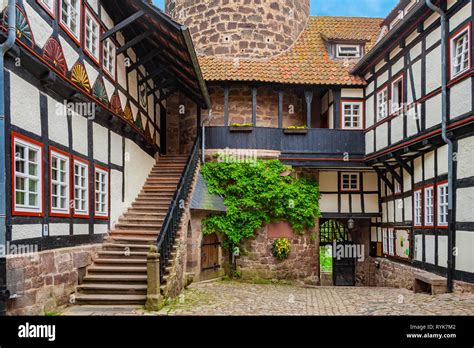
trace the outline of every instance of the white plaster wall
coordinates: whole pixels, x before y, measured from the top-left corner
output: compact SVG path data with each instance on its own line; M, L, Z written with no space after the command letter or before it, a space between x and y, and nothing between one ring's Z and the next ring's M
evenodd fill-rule
M117 80L121 87L125 89L127 88L127 81L125 63L125 56L121 53L117 58Z
M93 153L94 159L98 160L104 163L108 163L108 151L109 153L108 144L108 129L98 124L93 123Z
M388 204L386 203L382 203L382 221L383 223L387 223L388 221Z
M65 146L69 146L68 124L65 105L48 96L47 95L48 105L48 126L49 138L54 141Z
M123 155L122 137L119 135L113 132L111 132L111 163L121 166L123 165L123 158L122 153Z
M404 65L404 57L400 57L392 66L392 76L396 75L399 72L403 69Z
M341 97L344 98L363 98L364 94L363 89L346 88L342 88L344 89L341 89Z
M138 101L138 85L137 87L138 82L137 78L137 74L136 70L131 71L133 72L128 73L128 77L129 93L131 97L137 101Z
M417 122L417 117L421 117L418 115L421 115L421 106L419 103L417 106L417 115L409 114L407 116L407 134L409 137L418 133Z
M412 221L413 215L412 198L410 197L408 197L404 199L404 203L405 211L404 209L405 214L404 219L406 221Z
M388 125L389 124L385 123L376 128L376 133L377 131L376 138L376 150L379 150L384 148L389 145L388 144Z
M322 194L320 201L320 208L322 213L334 213L338 212L338 203L337 194Z
M442 73L441 64L441 46L439 46L426 55L426 93L429 93L441 86Z
M418 60L416 63L412 64L413 76L415 87L416 97L418 100L421 96L421 60ZM414 101L413 99L411 83L411 75L407 74L407 100L408 103L412 103ZM412 62L414 59L414 57L411 57Z
M447 267L448 245L448 237L446 236L438 236L438 266L445 267Z
M403 187L404 191L408 191L411 190L412 186L411 188L411 178L410 174L403 170L402 172L403 182Z
M334 129L335 128L334 123L334 107L335 106L331 105L328 110L329 123L329 127L330 129Z
M49 224L49 235L52 236L62 236L69 235L70 233L69 228L69 224L67 223L57 223L53 224Z
M457 249L456 264L455 266L456 270L459 270L467 272L474 272L474 259L473 255L474 237L474 233L465 231L456 231L456 245Z
M431 235L425 235L425 249L426 247L425 254L425 260L426 262L431 264L435 264L435 236Z
M371 172L367 172L363 174L363 179L364 183L363 187L363 191L378 191L378 178L376 173Z
M392 144L394 144L402 140L403 140L403 117L404 116L400 115L396 117L391 121L391 138Z
M94 224L94 234L106 234L108 231L108 226L105 224Z
M368 95L374 91L374 83L373 81L369 83L366 88L366 95ZM367 76L366 79L368 79Z
M473 158L474 150L474 136L473 136L458 140L458 151L457 155L458 165L457 176L459 179L474 176L474 162Z
M122 184L123 176L121 172L116 170L111 170L110 175L111 175L110 182L110 191L111 195L110 200L111 207L110 216L111 226L114 226L120 216L126 211L127 207L122 200Z
M395 209L395 221L398 222L403 222L404 220L403 212L404 202L402 198L399 198L394 201Z
M441 146L443 147L438 148L438 175L448 174L448 149L447 145ZM472 157L472 153L471 151L471 155Z
M422 175L422 157L420 156L414 160L414 182L417 183L421 182L423 178Z
M72 118L72 129L73 145L73 149L78 152L85 156L89 155L88 154L88 132L87 130L88 126L87 124L88 120L84 117L76 113L73 113Z
M377 78L377 86L381 86L386 82L388 81L388 71L387 69L384 73L380 74Z
M441 123L441 95L437 95L425 101L426 109L426 128L428 129L432 127Z
M389 201L387 205L388 221L389 222L395 222L394 209L394 201Z
M362 213L361 198L361 196L357 194L353 194L352 196L351 194L352 204L352 212L355 213Z
M434 45L440 42L441 38L441 27L438 27L429 34L426 37L426 49L428 49L432 47Z
M407 45L414 41L418 36L419 35L416 30L414 31L408 36L407 37L405 40L406 41L406 45Z
M103 7L101 5L101 19L107 28L107 29L111 29L114 25L113 21Z
M379 213L378 196L377 194L365 194L364 197L364 205L366 213Z
M374 123L375 118L374 115L374 98L373 96L369 98L368 98L365 103L365 114L366 112L365 121L365 127L367 128L373 125Z
M453 86L450 91L450 117L453 118L460 116L467 113L472 110L472 83L470 78L469 78Z
M398 46L396 46L390 53L390 59L392 59L403 50Z
M43 19L40 14L36 11L26 2L24 2L24 8L30 24L31 30L33 32L35 44L42 49L53 32L53 28L48 23L48 22Z
M79 55L77 51L77 48L73 47L61 36L59 36L59 41L62 47L68 70L71 70L73 66L77 61L79 57ZM61 34L64 35L68 35L65 33Z
M43 228L41 224L33 224L29 225L12 225L12 241L20 240L37 238L41 238L42 236L42 228Z
M14 125L38 135L41 135L40 101L39 100L39 90L34 86L11 71L10 77L11 89L10 95L11 105L11 123Z
M73 234L76 235L85 235L89 234L89 225L87 224L74 224L73 227Z
M126 160L125 164L125 205L129 207L139 193L155 162L154 158L153 158L144 152L133 142L127 139L126 138L125 149L125 156Z
M422 235L415 235L414 238L415 243L414 246L414 259L418 261L422 261L423 244L422 241Z
M419 43L418 43L410 49L411 60L413 61L417 58L422 54L422 45L420 41Z
M425 161L424 163L425 165L424 169L425 173L425 180L428 180L434 178L435 170L435 155L434 151L428 152L430 153L425 154Z
M474 220L473 216L474 210L473 206L474 198L474 187L470 187L468 188L458 188L456 192L456 202L457 200L456 209L456 222L471 222ZM474 244L471 245L474 246Z
M471 17L472 11L472 1L469 1L466 5L456 12L449 20L449 26L450 30L456 29L459 25L461 25L464 21L470 17Z
M386 63L384 59L382 59L382 60L378 62L375 66L375 72L377 72L382 68L384 67Z
M320 190L323 191L330 191L337 192L338 188L338 177L337 172L331 172L321 171L319 174L319 180Z
M438 14L434 12L432 15L427 18L424 22L424 29L426 29L440 17L439 14Z
M93 66L90 64L85 60L84 61L84 66L86 70L90 83L91 86L95 86L94 85L99 75L99 71L97 70L96 66Z

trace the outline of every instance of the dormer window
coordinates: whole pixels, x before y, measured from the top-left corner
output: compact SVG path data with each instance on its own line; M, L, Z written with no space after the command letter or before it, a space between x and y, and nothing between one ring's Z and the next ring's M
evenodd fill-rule
M403 20L404 16L404 11L402 10L400 10L399 13L396 18L392 21L390 25L390 29L391 29L397 25L397 24Z
M361 47L360 45L352 44L337 44L336 47L336 57L339 58L360 58L361 56Z

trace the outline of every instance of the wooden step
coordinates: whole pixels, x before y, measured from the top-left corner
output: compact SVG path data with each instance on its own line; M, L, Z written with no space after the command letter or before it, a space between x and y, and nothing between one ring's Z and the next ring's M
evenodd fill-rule
M119 294L77 294L75 298L77 304L84 305L90 304L92 305L97 304L108 305L106 304L115 305L119 304L122 305L141 305L145 303L146 299L146 295L140 294L141 295Z

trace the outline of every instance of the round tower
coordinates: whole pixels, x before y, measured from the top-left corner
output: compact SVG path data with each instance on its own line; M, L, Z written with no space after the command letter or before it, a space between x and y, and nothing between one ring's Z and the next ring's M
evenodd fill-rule
M310 0L173 0L165 0L165 11L174 19L190 28L197 54L212 56L222 56L246 58L267 58L280 53L290 47L305 28L310 14Z

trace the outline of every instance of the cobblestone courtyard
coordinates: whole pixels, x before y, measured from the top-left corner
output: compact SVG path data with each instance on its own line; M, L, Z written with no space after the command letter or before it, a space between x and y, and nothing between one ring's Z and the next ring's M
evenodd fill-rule
M207 283L195 284L189 288L177 299L171 301L158 313L143 313L143 310L135 308L103 308L88 306L70 308L65 314L70 315L203 315L474 315L474 294L447 294L432 296L425 294L414 294L406 289L350 287L322 287L306 288L289 285L257 284L223 281Z

